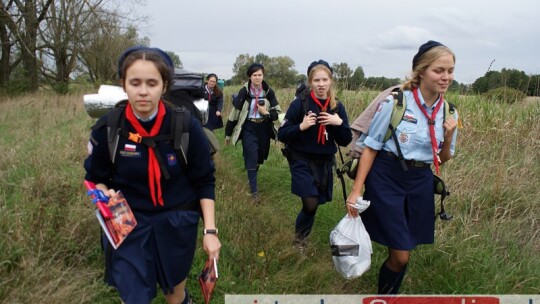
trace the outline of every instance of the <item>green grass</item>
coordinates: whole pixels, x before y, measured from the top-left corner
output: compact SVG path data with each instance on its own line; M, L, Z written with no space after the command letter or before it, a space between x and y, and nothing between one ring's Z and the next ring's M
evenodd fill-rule
M103 284L103 261L99 242L99 228L82 184L83 168L89 129L93 122L84 112L81 95L59 96L47 93L0 99L0 105L0 292L0 303L120 303L116 292ZM537 160L540 147L540 102L536 100L509 105L492 103L479 96L450 96L456 104L463 122L459 136L456 157L443 167L443 176L452 194L445 202L448 213L455 215L451 222L436 222L436 244L417 248L412 253L411 263L402 290L405 294L540 294L540 226L539 187L540 165ZM334 271L329 248L328 234L345 213L339 180L335 180L333 202L320 207L306 253L302 255L292 247L294 223L301 202L290 193L290 174L279 143L272 143L269 159L260 169L259 182L262 204L254 207L250 199L241 146L226 146L217 156L217 221L223 246L219 264L220 276L213 303L223 303L225 294L371 294L375 292L378 268L386 255L386 249L375 244L371 270L358 279L347 281ZM352 122L377 92L344 92L340 94ZM203 303L196 278L206 258L199 245L188 283L197 303ZM276 91L284 112L293 98L294 89ZM230 112L230 96L239 87L227 87L225 113ZM222 129L216 132L221 141L224 137ZM161 295L153 302L165 303ZM352 181L347 180L348 190Z

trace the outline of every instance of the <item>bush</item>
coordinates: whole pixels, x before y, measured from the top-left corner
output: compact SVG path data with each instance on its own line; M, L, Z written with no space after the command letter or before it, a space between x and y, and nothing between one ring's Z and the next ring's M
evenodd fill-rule
M524 100L526 98L526 94L521 91L512 88L504 87L501 87L489 90L485 95L488 100L492 102L503 103L508 103L510 104Z

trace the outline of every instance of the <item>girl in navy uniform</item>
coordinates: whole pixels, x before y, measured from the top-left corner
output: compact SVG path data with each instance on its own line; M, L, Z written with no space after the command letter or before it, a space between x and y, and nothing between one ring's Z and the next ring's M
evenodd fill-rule
M225 130L225 145L229 144L231 140L235 146L239 140L242 140L244 162L247 173L252 199L254 203L259 203L257 179L257 175L259 167L267 158L269 154L270 144L270 140L276 138L273 122L277 120L281 109L277 100L274 92L264 80L264 66L259 63L252 63L247 70L247 75L250 79L239 91L237 96L233 101L233 107L228 119Z
M86 179L95 183L96 187L109 196L114 195L116 190L121 190L131 207L138 223L132 232L115 251L104 236L103 238L106 261L106 282L117 289L124 303L150 303L156 295L157 283L163 289L167 303L191 303L185 287L186 279L192 264L196 245L198 221L202 211L205 231L203 246L210 258L218 258L221 245L217 237L214 208L215 188L214 166L211 159L207 141L200 124L192 114L190 122L189 148L187 154L188 165L183 167L170 142L161 140L153 149L120 136L114 163L112 163L107 142L107 128L103 121L107 121L107 114L98 121L93 129L89 143L89 155L85 161ZM173 64L169 56L159 48L133 47L125 51L119 59L118 70L121 84L128 96L128 102L123 113L127 131L144 137L170 134L172 109L166 106L161 98L173 81ZM161 172L163 167L167 172Z
M347 146L353 138L345 109L342 103L337 101L334 94L333 81L333 70L325 60L319 60L311 63L307 70L308 80L307 88L298 94L296 98L290 105L283 121L278 131L278 139L286 144L285 153L288 159L291 173L291 192L301 198L302 206L295 223L295 237L294 244L303 249L306 239L311 231L318 206L332 200L333 184L333 169L335 162L336 145Z
M215 129L223 128L223 123L221 115L222 110L223 106L223 93L217 85L218 78L216 74L212 73L206 76L207 82L204 87L205 91L204 93L205 97L204 98L209 101L208 116L208 121L205 126L209 129L213 131Z
M398 148L392 139L384 141L385 135L389 127L394 100L390 97L385 101L381 102L364 141L365 148L362 154L353 187L346 204L348 213L353 216L358 216L358 212L350 206L361 196L365 186L363 198L372 202L370 207L360 215L372 240L388 247L388 256L380 268L378 288L378 294L398 294L410 257L410 251L420 244L430 244L434 242L434 225L435 221L433 175L430 165L434 165L437 174L439 174L439 165L449 160L454 153L457 134L457 112L444 120L444 95L454 78L455 55L449 48L436 41L429 41L420 47L418 52L414 57L412 67L412 77L402 85L403 97L406 101L405 113L395 132L406 164L406 171L398 159Z

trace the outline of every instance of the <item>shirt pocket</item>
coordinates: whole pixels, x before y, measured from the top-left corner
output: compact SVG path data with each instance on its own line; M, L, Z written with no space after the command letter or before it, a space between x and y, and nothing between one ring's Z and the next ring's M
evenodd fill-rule
M398 125L396 134L400 145L409 145L417 136L418 129L418 125L414 123L402 121L399 125Z

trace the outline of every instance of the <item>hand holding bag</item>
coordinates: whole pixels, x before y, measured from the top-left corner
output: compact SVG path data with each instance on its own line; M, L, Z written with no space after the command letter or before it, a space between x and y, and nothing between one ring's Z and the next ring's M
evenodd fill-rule
M360 217L353 218L346 214L343 218L330 233L330 242L335 269L346 279L352 279L360 276L370 268L371 261L372 247L370 237L366 230ZM369 201L366 201L359 197L355 206L360 212L364 211L369 205Z

